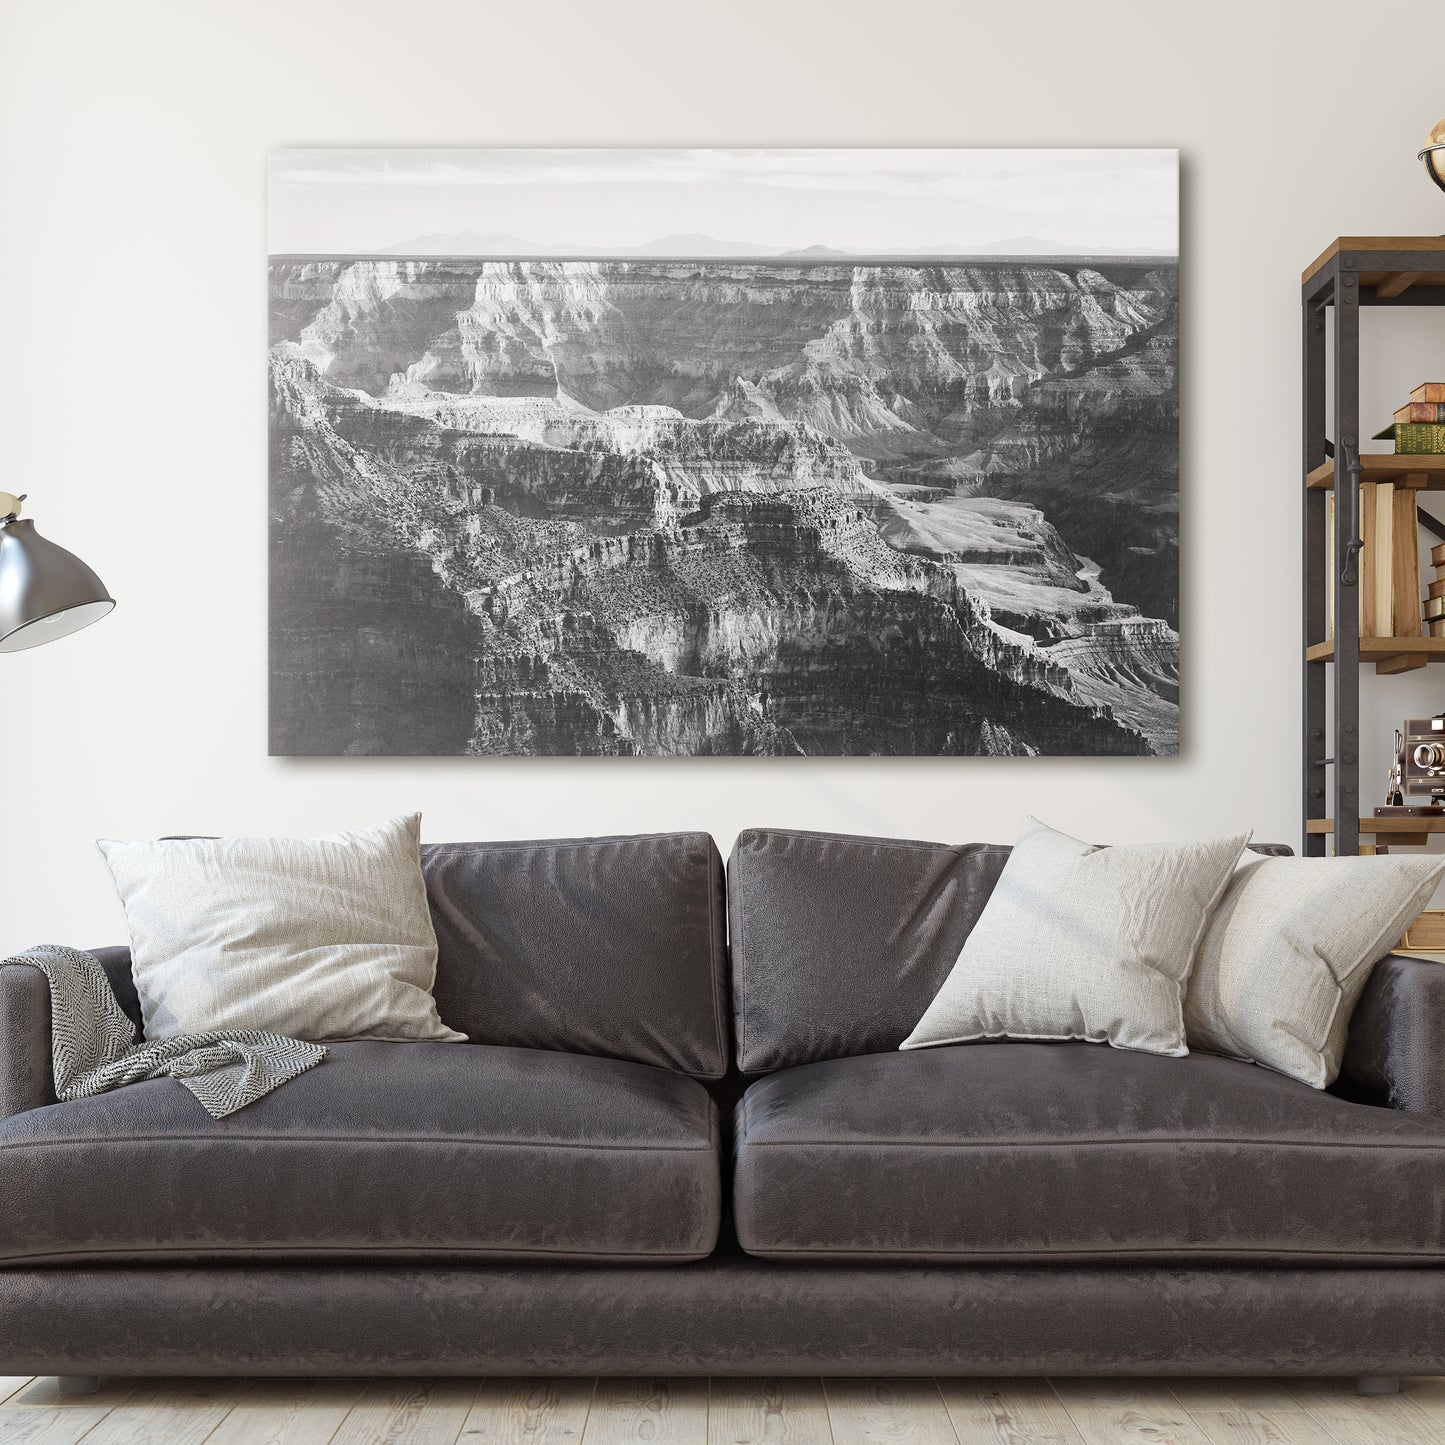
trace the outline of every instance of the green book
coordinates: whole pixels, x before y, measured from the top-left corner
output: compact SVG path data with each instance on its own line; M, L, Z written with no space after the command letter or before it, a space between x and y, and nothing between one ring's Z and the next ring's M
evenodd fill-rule
M1375 439L1393 439L1395 454L1445 454L1445 423L1395 423L1374 434Z

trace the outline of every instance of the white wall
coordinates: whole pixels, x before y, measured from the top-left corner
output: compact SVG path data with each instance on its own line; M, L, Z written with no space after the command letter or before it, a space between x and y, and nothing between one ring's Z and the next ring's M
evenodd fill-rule
M725 850L740 827L771 823L953 840L1011 838L1026 811L1102 841L1254 827L1259 837L1297 843L1299 270L1337 233L1440 233L1445 197L1427 185L1413 154L1445 106L1434 42L1402 43L1420 8L1323 0L1186 5L1038 0L1027 6L743 0L705 7L640 0L513 4L271 0L0 0L0 487L27 492L40 527L95 565L121 603L113 617L77 637L0 660L0 948L43 940L92 944L120 937L119 917L91 839L179 831L325 831L420 807L430 839L709 828ZM275 760L265 757L265 157L272 146L297 143L1179 145L1185 160L1183 755L1173 760ZM1381 424L1412 383L1445 377L1445 315L1371 317L1368 419ZM1445 707L1445 669L1372 684L1365 758L1383 774L1392 719ZM1379 337L1386 324L1409 342L1392 360Z

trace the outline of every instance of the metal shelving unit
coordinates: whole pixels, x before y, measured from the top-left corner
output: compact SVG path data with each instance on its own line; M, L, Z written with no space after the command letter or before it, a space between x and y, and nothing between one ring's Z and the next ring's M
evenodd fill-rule
M1445 305L1445 237L1338 237L1302 276L1303 412L1303 852L1323 857L1330 835L1339 856L1359 853L1361 831L1373 836L1422 839L1438 820L1360 817L1359 687L1361 666L1372 661L1380 674L1399 673L1445 658L1445 638L1360 638L1358 599L1361 479L1388 481L1420 491L1445 490L1445 457L1362 455L1359 407L1359 315L1361 306ZM1326 558L1329 491L1336 496L1335 555ZM1333 396L1326 396L1326 325L1333 326ZM1326 716L1326 670L1335 667L1332 719ZM1327 625L1328 568L1334 571L1332 628ZM1445 528L1424 513L1420 524L1445 541Z

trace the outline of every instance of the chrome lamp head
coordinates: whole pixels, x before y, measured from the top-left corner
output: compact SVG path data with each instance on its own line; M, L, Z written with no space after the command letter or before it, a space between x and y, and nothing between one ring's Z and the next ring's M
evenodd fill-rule
M116 606L100 578L81 559L37 533L33 521L18 517L22 498L0 491L0 653L20 651L69 635L100 619Z

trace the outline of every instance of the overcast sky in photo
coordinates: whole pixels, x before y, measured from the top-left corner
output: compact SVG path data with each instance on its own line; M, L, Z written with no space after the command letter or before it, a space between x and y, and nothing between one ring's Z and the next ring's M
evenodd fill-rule
M850 253L986 252L1022 238L1021 250L1057 249L1057 254L1176 253L1178 237L1178 151L1162 149L761 149L738 150L332 149L279 149L270 160L269 240L272 253L344 254L395 249L419 238L459 241L458 252L502 250L514 239L553 253L616 253L672 236L703 236L780 253L819 245Z

